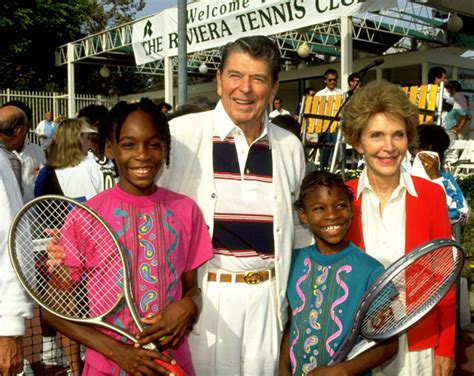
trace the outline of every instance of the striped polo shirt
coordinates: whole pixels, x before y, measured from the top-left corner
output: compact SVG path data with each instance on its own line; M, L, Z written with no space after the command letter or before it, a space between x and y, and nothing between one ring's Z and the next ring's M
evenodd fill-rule
M272 161L271 149L267 134L267 128L263 127L262 134L249 146L242 130L238 126L226 124L214 130L213 141L214 180L217 194L217 199L214 220L214 231L212 239L215 255L210 265L211 269L221 269L233 272L273 267L274 250L273 227L273 212Z

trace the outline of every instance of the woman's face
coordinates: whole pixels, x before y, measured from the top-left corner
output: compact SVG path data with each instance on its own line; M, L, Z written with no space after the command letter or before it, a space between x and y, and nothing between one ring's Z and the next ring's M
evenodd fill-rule
M378 113L371 116L362 131L359 141L354 147L357 152L364 155L366 162L368 174L369 178L393 179L393 182L398 184L400 173L400 166L403 159L408 148L408 142L405 119L396 114Z

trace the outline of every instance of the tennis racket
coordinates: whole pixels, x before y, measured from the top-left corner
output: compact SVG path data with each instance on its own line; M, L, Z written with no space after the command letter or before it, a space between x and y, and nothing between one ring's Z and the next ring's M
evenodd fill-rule
M425 243L406 254L391 265L386 270L365 293L354 316L353 325L347 336L333 356L329 365L352 359L374 346L379 342L397 335L414 324L428 313L445 295L458 278L464 263L464 255L460 246L454 240L441 238Z
M98 326L115 332L133 342L137 342L135 335L144 329L139 313L134 303L130 279L129 263L123 248L114 232L100 216L88 207L72 199L63 196L47 195L32 200L22 207L13 220L9 233L9 254L15 271L21 283L30 296L41 306L51 313L63 319L85 324ZM53 265L48 258L48 244L53 240L64 249L62 261ZM136 327L125 329L119 325L115 324L117 312L121 312L126 307ZM178 376L186 374L180 367L155 359L156 363ZM149 349L157 350L156 344L144 346Z

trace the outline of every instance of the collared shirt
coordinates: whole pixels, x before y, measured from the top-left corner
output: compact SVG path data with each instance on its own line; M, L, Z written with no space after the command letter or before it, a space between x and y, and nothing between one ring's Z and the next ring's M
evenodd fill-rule
M22 196L19 187L15 181L14 173L10 167L10 163L4 149L0 147L0 211L1 215L0 228L0 332L0 336L16 336L25 334L25 328L24 319L32 316L33 309L34 305L21 285L13 269L12 264L8 255L8 233L11 222L22 206Z
M45 151L49 146L51 142L51 140L53 136L56 131L56 125L53 121L43 120L36 126L35 132L37 135L45 137L46 138L40 138L40 144Z
M464 117L468 115L468 104L466 99L464 95L460 93L457 93L452 97L454 101L452 110L448 112L444 120L445 129L449 130L457 126L460 120Z
M343 94L343 93L342 89L338 88L331 90L327 87L325 87L325 88L318 91L315 95L318 96L323 96L332 95Z
M217 120L214 125L213 136L213 152L214 176L217 195L216 208L214 218L214 233L212 238L216 256L211 262L211 266L217 268L235 272L269 267L273 266L274 242L273 235L272 162L271 147L268 137L268 121L265 114L261 135L249 145L242 129L235 125L227 114L223 111L223 107L217 107L216 112Z
M11 167L13 171L19 185L21 191L23 191L22 186L22 168L20 159L11 151L1 142L0 143L0 149L2 149L5 153L9 161Z
M282 108L280 111L276 109L271 112L270 112L268 116L269 120L271 120L278 116L283 115L291 115L290 112Z
M367 174L367 168L364 169L359 179L357 194L357 199L363 194L362 207L362 225L366 252L382 263L385 268L405 254L405 234L406 202L405 197L407 193L416 197L417 195L412 179L409 173L402 167L399 184L393 192L382 213L380 210L380 201L370 184Z

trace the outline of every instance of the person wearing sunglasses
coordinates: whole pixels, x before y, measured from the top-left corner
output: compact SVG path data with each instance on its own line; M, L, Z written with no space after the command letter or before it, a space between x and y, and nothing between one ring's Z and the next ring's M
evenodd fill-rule
M338 76L338 72L335 70L330 68L325 71L324 76L324 82L326 86L322 89L317 92L315 96L323 96L330 95L341 94L343 93L341 89L337 87Z
M319 141L323 146L320 151L320 168L323 170L328 168L330 160L333 147L336 141L336 133L324 132L320 134ZM337 88L338 72L335 70L330 68L325 71L324 76L324 82L326 86L322 89L317 92L315 96L327 96L341 94L343 93L342 89Z

